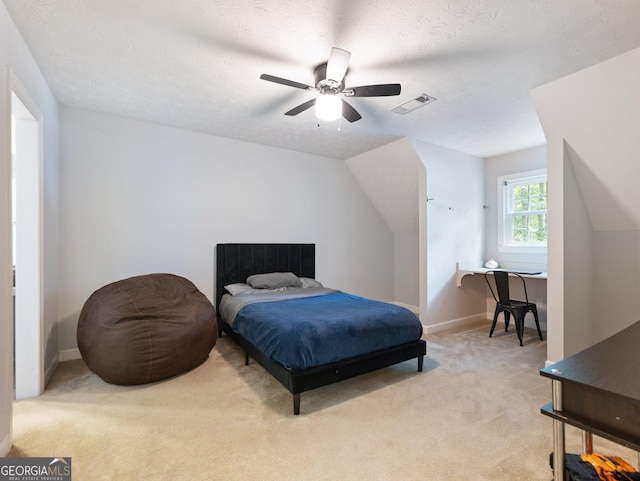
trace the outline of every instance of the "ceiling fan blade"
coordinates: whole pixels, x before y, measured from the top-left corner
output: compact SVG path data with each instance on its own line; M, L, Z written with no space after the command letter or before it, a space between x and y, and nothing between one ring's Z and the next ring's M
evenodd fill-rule
M342 100L342 114L344 118L350 122L354 122L361 119L363 117L350 105L346 101Z
M361 97L395 96L400 94L401 90L401 84L381 84L379 85L372 85L349 88L344 90L343 93L348 96Z
M260 79L272 82L305 90L309 90L313 88L301 83L286 79L266 74L261 74Z
M329 59L327 63L326 76L327 80L332 80L338 83L341 83L347 71L350 59L350 52L333 46Z
M285 115L290 116L294 116L310 108L315 105L316 101L316 98L314 98L302 104L301 104L285 113Z

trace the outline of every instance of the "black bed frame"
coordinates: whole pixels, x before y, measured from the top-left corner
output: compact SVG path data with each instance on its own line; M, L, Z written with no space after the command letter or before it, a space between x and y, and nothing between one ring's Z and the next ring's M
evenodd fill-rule
M298 415L300 411L300 397L301 393L412 359L417 357L419 373L423 370L423 360L426 353L426 343L423 339L337 362L298 371L289 369L266 356L225 322L218 311L218 326L220 335L224 332L246 351L245 364L249 363L249 357L253 358L293 394L293 414ZM276 272L292 272L300 277L315 278L315 244L218 244L216 250L216 306L220 306L220 301L225 291L224 286L233 283L245 282L247 277L253 274Z

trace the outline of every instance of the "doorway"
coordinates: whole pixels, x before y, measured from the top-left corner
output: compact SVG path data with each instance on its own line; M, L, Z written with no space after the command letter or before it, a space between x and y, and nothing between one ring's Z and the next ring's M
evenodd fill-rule
M24 89L12 77L11 82L11 132L12 176L12 253L14 276L13 300L14 342L14 394L16 399L36 396L42 393L44 387L42 317L43 308L42 265L42 143L41 116Z

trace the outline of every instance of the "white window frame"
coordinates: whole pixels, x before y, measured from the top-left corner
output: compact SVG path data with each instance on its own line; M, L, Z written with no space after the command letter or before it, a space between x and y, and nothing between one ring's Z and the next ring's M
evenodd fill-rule
M509 198L509 186L532 183L543 182L547 182L547 168L501 176L497 178L498 220L498 252L525 253L538 253L542 254L547 252L547 243L529 243L523 244L510 242L511 239L509 235L510 229L507 210ZM548 208L546 212L548 216Z

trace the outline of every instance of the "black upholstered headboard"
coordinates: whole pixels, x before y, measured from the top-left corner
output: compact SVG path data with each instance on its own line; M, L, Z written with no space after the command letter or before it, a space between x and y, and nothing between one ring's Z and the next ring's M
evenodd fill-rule
M225 292L224 286L235 283L244 283L249 275L276 272L293 272L296 276L315 278L315 244L250 244L229 243L216 245L216 307L219 306L220 300Z

